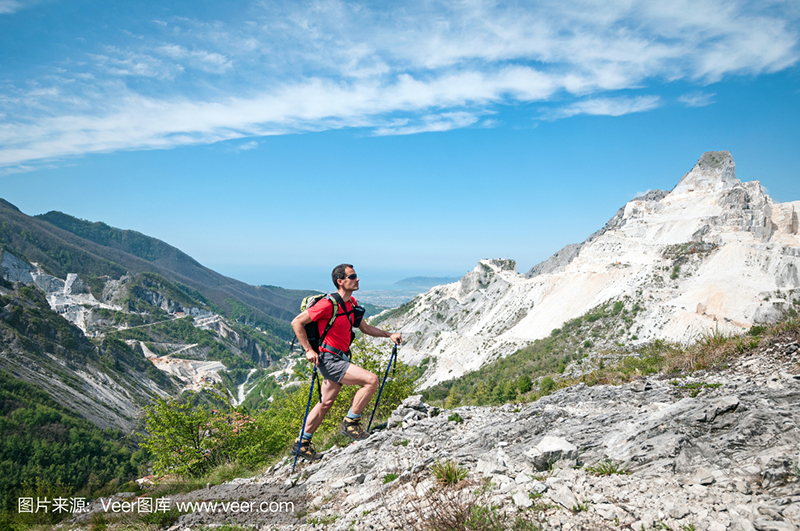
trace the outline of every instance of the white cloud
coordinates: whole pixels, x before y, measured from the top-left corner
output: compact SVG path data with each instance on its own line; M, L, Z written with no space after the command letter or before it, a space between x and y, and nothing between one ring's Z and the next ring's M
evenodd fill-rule
M678 80L706 85L734 75L756 75L780 70L798 62L798 9L778 0L769 4L739 0L676 0L668 3L643 0L542 0L535 3L500 4L491 0L408 2L401 4L364 4L334 0L308 0L304 2L256 2L233 23L179 17L145 21L152 32L91 46L83 55L56 66L70 71L35 82L8 90L0 102L0 113L7 115L0 127L0 165L29 164L33 161L109 150L162 148L260 135L366 126L379 135L439 131L471 126L502 104L562 102L542 117L552 120L581 114L615 116L651 110L663 104L654 86ZM699 91L679 98L687 106L712 104L714 93ZM0 0L0 10L19 6L20 0Z
M167 63L152 55L119 49L115 47L107 47L104 54L92 55L91 57L101 71L114 76L137 77L171 79L181 71L182 67L171 63Z
M688 107L703 107L715 103L714 99L715 93L693 92L682 95L678 99L679 101Z
M201 50L190 50L178 44L167 44L157 48L158 52L176 61L184 60L188 60L188 66L212 73L223 73L233 67L232 62L223 54ZM182 70L185 67L181 66Z
M453 129L466 127L478 122L478 117L470 113L464 112L456 112L454 113L444 113L437 115L428 115L421 117L420 123L416 124L410 124L408 119L400 120L386 126L377 128L374 133L379 136L415 134L425 132L441 132Z
M0 14L12 14L36 3L37 2L27 2L19 0L0 0Z
M642 96L638 97L600 98L581 101L564 107L551 110L544 113L541 118L551 120L565 118L583 114L599 116L619 116L651 110L661 106L661 100L659 96Z
M236 151L248 151L254 149L258 149L259 145L258 141L253 140L236 146Z

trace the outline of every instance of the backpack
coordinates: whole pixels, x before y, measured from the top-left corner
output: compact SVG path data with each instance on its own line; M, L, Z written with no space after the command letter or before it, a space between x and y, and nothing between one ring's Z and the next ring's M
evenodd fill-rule
M320 345L323 343L326 336L336 319L340 314L340 308L344 309L346 306L340 295L336 292L331 294L319 294L306 297L302 300L300 309L302 313L324 299L330 300L333 306L332 314L323 331L320 335L318 323L313 321L304 326L308 339L314 351L319 353ZM351 324L351 343L355 336L352 328L359 328L366 310L360 306L353 305L350 312L343 311L342 313L346 315ZM349 314L353 314L353 319L350 319Z

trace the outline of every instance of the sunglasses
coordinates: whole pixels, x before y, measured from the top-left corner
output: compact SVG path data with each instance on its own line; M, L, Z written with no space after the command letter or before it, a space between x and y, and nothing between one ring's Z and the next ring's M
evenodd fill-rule
M358 278L357 273L356 275L355 273L344 277L343 278L347 279L354 280Z

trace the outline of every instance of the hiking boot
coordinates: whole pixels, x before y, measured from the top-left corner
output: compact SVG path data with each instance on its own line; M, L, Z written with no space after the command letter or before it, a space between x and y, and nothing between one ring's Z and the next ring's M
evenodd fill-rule
M362 440L367 438L370 435L362 429L360 425L360 419L352 419L345 417L342 422L340 430L341 433L353 440Z
M292 449L292 455L297 455L302 458L311 461L319 459L322 457L322 454L316 452L312 443L311 440L303 439L301 443L297 438L294 442ZM300 446L299 453L298 452L298 442Z

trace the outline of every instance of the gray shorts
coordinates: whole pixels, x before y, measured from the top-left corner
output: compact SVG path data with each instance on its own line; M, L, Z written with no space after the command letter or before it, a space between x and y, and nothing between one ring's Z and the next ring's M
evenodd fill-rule
M319 353L319 362L318 367L324 378L339 383L344 376L351 364L348 357L343 357L327 352L323 351Z

